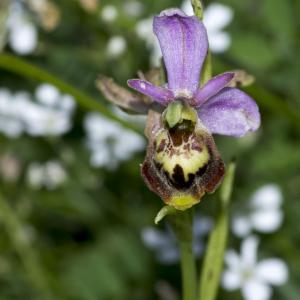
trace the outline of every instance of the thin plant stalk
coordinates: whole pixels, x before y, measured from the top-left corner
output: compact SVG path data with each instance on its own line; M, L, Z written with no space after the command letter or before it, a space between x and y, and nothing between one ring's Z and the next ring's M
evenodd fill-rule
M197 275L195 258L194 258L192 246L193 240L192 219L192 215L190 211L186 211L184 212L180 212L176 214L169 217L169 220L178 240L180 250L181 258L182 289L182 300L196 300L197 286Z
M225 249L228 236L229 220L229 207L233 186L235 171L235 163L231 162L229 165L222 185L219 190L218 209L214 227L210 235L204 259L199 284L199 296L198 300L215 300L216 298L220 282L223 264Z
M18 217L14 212L7 201L4 196L0 192L0 220L3 224L6 232L23 265L24 270L37 293L41 296L46 300L53 299L48 284L47 275L46 277L45 271L41 265L39 260L37 254L32 247L29 241L25 239L22 233L24 227Z

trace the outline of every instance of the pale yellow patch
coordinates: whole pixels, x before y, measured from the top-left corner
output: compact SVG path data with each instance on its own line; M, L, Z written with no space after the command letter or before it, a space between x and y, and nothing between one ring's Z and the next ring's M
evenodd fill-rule
M175 195L171 197L169 202L167 203L170 205L174 207L179 210L185 210L191 207L197 203L199 202L199 200L192 196L187 194L178 194L180 195Z
M193 141L189 141L177 147L173 146L173 152L172 156L167 149L164 151L157 153L155 157L155 160L162 165L162 168L169 173L171 178L177 164L183 169L184 178L186 182L189 180L189 174L194 174L203 166L208 163L210 156L207 147L204 145L202 145L202 151L200 152L196 150L191 149L188 151L183 147L190 142L190 146ZM164 134L163 136L159 136L158 141L158 146L162 139L167 137Z

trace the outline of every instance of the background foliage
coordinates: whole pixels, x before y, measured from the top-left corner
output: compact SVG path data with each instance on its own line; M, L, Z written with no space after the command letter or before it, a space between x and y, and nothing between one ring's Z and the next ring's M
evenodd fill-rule
M90 163L90 154L84 143L83 117L88 112L85 106L77 105L72 130L61 137L35 137L25 134L15 139L0 134L0 157L10 156L17 160L21 173L13 180L7 180L2 167L0 179L0 286L0 299L76 299L80 300L113 299L175 299L180 292L180 274L178 264L164 266L157 262L152 252L146 248L141 239L141 229L152 225L155 214L162 206L161 201L147 190L140 177L139 166L145 153L141 151L112 170L103 167L93 168ZM239 139L216 137L218 148L227 163L233 156L237 158L237 174L233 194L233 210L239 209L255 189L266 183L276 183L282 188L284 196L284 223L280 230L273 234L261 235L262 254L281 257L289 265L289 283L275 290L274 299L297 300L300 293L300 229L299 225L300 169L300 60L299 19L300 1L260 0L228 0L218 1L231 7L234 12L233 22L225 29L231 34L232 43L227 52L213 56L213 69L216 74L229 69L245 69L257 78L255 84L246 89L260 104L262 119L262 126L258 133ZM90 95L105 106L109 105L95 87L95 80L99 74L106 74L125 86L127 78L134 78L137 70L148 71L150 51L144 40L139 38L135 32L137 22L159 12L164 8L181 5L181 1L170 0L160 1L140 1L142 8L141 14L137 16L128 15L124 9L125 0L100 1L95 9L88 11L78 1L56 1L56 5L60 12L61 18L55 30L46 31L39 25L39 48L25 59ZM45 187L34 189L28 184L26 173L31 162L45 162L54 159L60 161L67 174L67 180L58 189L50 190ZM14 91L25 90L33 92L39 83L35 78L20 76L8 70L0 69L0 85ZM116 35L124 37L127 43L125 51L119 56L110 56L106 49L109 38ZM209 196L195 208L200 214L210 216L214 214L214 197ZM108 4L115 6L119 14L113 22L106 22L100 17L102 8ZM219 299L242 299L239 293L230 293L220 290ZM239 241L230 236L230 246L238 247ZM4 48L6 53L14 53L7 44Z

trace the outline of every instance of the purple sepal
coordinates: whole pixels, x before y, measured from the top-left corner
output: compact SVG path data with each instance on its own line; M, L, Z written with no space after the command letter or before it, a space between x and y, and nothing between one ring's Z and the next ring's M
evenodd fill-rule
M260 125L260 116L258 106L252 98L245 93L238 89L227 87L204 103L198 110L198 115L200 119L210 132L216 134L227 135L236 137L240 137L244 135L249 131L256 131Z
M220 74L216 76L211 79L201 88L195 93L194 98L194 106L198 107L201 105L210 98L220 92L223 88L227 86L233 78L235 74L231 72L225 72L227 73Z
M169 103L174 99L174 95L173 92L166 88L158 87L147 81L138 79L132 79L127 81L128 86L151 98L155 101L165 106Z
M158 37L168 75L168 88L174 92L175 96L185 95L190 96L197 90L202 66L207 53L208 46L207 33L205 28L202 22L194 16L192 17L186 16L180 9L168 9L160 13L160 15L156 16L153 24L154 32Z

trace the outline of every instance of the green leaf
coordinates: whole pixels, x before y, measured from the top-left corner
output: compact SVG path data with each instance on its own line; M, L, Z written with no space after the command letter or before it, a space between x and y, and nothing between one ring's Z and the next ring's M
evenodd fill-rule
M261 2L262 8L264 24L272 31L274 39L276 39L282 48L285 48L287 51L288 46L292 43L295 36L296 20L294 17L292 4L290 1L274 0L266 0Z
M219 211L216 218L216 222L214 228L211 233L208 244L205 257L204 258L203 267L200 280L199 300L212 300L216 299L219 284L222 270L224 253L227 240L229 220L228 208L231 195L235 169L235 164L231 163L228 168L227 172L220 190Z
M149 269L145 268L147 264L145 253L143 253L143 249L136 236L126 229L115 227L111 231L107 230L99 239L96 243L85 249L79 252L69 256L62 275L62 279L68 294L70 295L71 299L94 300L101 299L131 299L132 294L135 286L141 286L146 277L149 273Z
M238 64L242 64L251 70L264 71L270 68L275 65L278 61L278 55L276 51L274 51L274 47L271 42L271 41L266 38L255 33L243 32L232 36L232 43L231 47L229 51L230 56L238 62Z
M7 234L8 235L14 250L18 255L22 263L24 271L25 271L29 280L34 288L35 288L36 292L43 296L44 300L52 299L52 292L49 285L49 277L47 272L41 262L38 253L28 240L24 238L24 225L15 212L15 211L10 205L7 199L0 193L0 221L1 225L3 224Z

